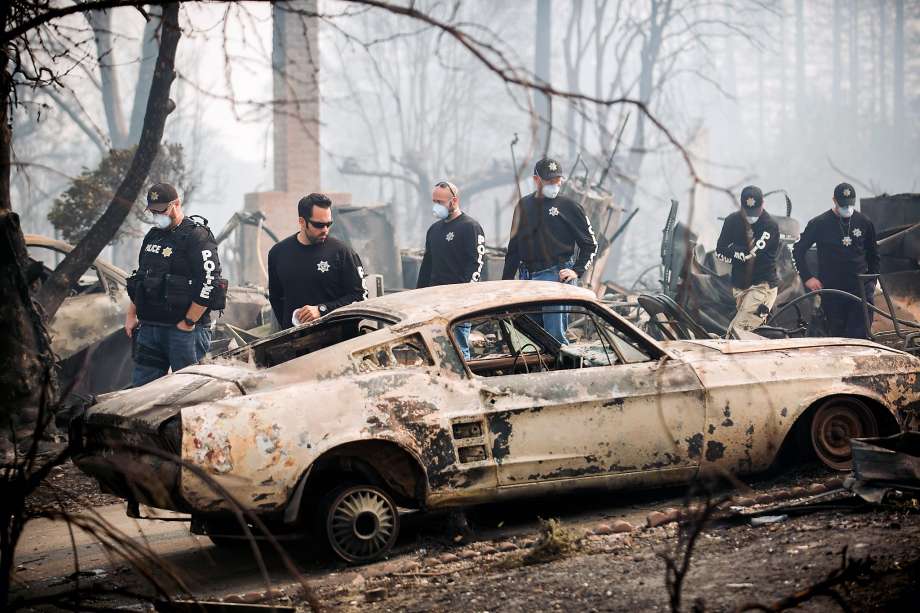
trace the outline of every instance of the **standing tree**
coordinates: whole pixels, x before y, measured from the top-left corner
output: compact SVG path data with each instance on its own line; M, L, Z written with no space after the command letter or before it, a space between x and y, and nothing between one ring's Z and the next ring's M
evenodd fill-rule
M731 15L721 3L701 5L687 0L651 0L641 3L624 0L593 0L593 11L584 11L581 2L573 4L563 43L569 90L581 90L581 79L586 77L597 98L630 97L641 102L644 108L664 113L671 93L682 74L696 77L701 83L720 89L711 77L712 39L751 37L756 25L744 22L748 13L740 10L750 3L752 12L760 9L755 3L743 2ZM612 105L598 104L586 107L593 109L593 116L589 115L581 101L569 101L565 135L570 143L577 143L588 163L597 174L606 166L623 116L615 112ZM626 217L635 207L638 182L648 155L662 148L653 135L649 116L643 111L632 120L615 164L618 171L607 174L610 179L621 179L603 187L611 188ZM616 277L624 243L622 238L613 244L607 267L607 276ZM583 136L590 122L596 134L596 143L588 144ZM593 70L582 76L583 56L593 60ZM726 11L716 16L715 11Z
M177 3L165 4L160 34L161 42L138 146L128 171L104 213L43 285L35 302L29 292L26 276L28 261L18 216L13 210L10 192L13 134L9 112L19 99L19 90L25 88L49 88L59 85L63 74L80 61L79 47L73 48L72 29L61 26L74 16L96 8L139 7L136 3L100 0L74 5L57 6L37 0L4 3L0 9L0 23L3 27L0 54L0 90L4 103L0 115L0 243L5 256L0 261L0 294L10 298L0 303L0 317L11 324L11 331L0 345L0 389L4 389L2 411L6 417L28 404L35 404L43 394L50 394L52 360L42 317L52 317L74 283L115 235L135 201L158 150L167 116L174 106L169 99L170 86L174 78L175 51L180 35ZM70 48L72 60L64 63L54 52Z
M30 412L33 423L28 452L4 466L3 477L5 495L0 503L0 602L7 603L14 554L26 520L22 512L26 496L45 477L52 466L64 460L66 451L45 462L37 461L37 444L50 417L49 410L57 402L53 374L54 360L43 316L52 318L73 284L115 235L133 205L160 146L165 121L173 106L168 95L174 76L175 53L180 35L178 19L179 4L165 4L160 35L161 42L139 143L126 174L105 212L41 287L37 299L32 296L26 275L28 258L17 213L13 212L10 191L13 135L8 113L18 99L19 89L49 87L58 84L62 75L53 50L68 46L71 29L60 26L69 16L96 8L134 4L102 0L74 5L54 6L44 2L17 1L0 5L0 24L3 38L0 50L0 93L4 97L0 116L0 293L5 299L0 305L0 314L11 328L0 342L0 425L15 441L20 418Z

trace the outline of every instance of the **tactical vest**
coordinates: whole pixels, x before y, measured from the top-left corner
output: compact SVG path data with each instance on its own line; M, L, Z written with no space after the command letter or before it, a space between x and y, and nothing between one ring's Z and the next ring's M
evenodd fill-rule
M152 228L145 237L140 252L138 268L128 281L129 295L136 306L138 318L143 321L168 324L174 324L184 319L190 305L194 298L191 287L194 282L193 267L201 264L192 235L197 227L206 228L213 243L213 235L207 225L186 217L177 228L164 230ZM218 267L214 272L214 289L211 294L210 307L200 319L200 323L208 323L210 310L221 310L224 306L224 294Z

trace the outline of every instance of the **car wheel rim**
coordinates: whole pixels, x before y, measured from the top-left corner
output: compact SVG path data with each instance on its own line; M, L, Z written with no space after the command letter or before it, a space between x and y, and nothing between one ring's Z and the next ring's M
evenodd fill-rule
M391 547L395 539L397 511L391 502L381 493L371 488L354 488L342 493L330 508L327 523L327 536L332 547L338 555L350 562L370 561L380 556Z
M818 458L826 465L837 470L848 470L851 465L851 456L850 439L877 435L877 423L870 410L864 404L853 401L838 401L823 406L815 414L812 426L812 442Z

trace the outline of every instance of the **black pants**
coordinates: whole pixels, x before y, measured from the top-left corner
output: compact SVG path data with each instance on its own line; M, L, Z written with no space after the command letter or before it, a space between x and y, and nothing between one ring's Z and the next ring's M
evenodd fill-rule
M836 295L825 294L821 296L822 305L826 318L829 336L865 339L869 338L865 322L863 306L860 302ZM875 281L864 284L865 297L870 304L874 304ZM849 289L843 291L849 291L858 297L858 290ZM869 320L871 326L873 315L870 309Z

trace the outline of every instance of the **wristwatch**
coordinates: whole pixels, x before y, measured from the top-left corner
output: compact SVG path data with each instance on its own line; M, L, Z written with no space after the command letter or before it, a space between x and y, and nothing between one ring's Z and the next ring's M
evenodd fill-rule
M327 309L326 305L322 304L320 304L319 306L318 304L318 309L321 314L325 314L327 310Z
M197 323L196 321L189 318L190 317L186 317L184 318L184 322L187 326L191 326L194 327Z

